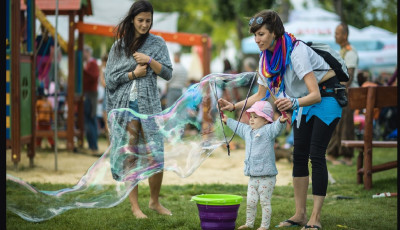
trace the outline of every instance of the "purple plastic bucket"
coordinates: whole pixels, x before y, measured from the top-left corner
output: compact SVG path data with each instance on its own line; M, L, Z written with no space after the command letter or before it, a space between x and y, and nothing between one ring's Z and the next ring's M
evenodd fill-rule
M235 222L237 217L238 211L240 204L236 205L226 205L222 206L212 205L207 205L197 204L199 212L199 215L201 223L201 228L204 230L235 230Z

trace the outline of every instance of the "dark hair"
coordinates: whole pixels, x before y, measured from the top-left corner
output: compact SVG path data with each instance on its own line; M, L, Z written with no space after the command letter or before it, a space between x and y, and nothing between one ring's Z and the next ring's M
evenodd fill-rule
M44 87L43 86L39 86L37 89L37 93L38 97L43 97L47 96L44 90Z
M141 47L147 38L150 30L153 24L153 12L154 14L153 8L150 2L146 0L138 0L133 3L126 16L117 26L116 40L118 40L117 45L117 52L121 52L122 49L127 57L131 55ZM151 12L151 24L148 32L140 37L136 42L135 40L135 30L134 26L133 21L136 16L143 12ZM124 43L124 47L122 47L122 43Z
M225 58L223 61L224 63L224 71L223 69L224 73L227 72L232 71L232 68L230 63L228 59Z
M342 26L343 33L348 36L349 34L349 29L347 24L343 22L342 23L341 21L340 26Z
M262 23L260 24L259 25L256 21L258 20L254 20L252 24L250 25L249 32L254 34L257 31L264 25L266 25L267 30L272 33L274 33L277 38L281 37L284 34L285 30L282 22L279 16L275 11L271 10L263 10L254 15L253 18L257 19L258 17L262 17L263 19Z

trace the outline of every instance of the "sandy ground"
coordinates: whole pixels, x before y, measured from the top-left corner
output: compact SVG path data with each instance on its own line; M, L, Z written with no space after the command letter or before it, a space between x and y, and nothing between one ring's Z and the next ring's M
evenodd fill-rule
M21 156L21 160L18 165L18 170L14 170L14 165L11 159L11 151L7 149L7 160L6 158L7 173L20 178L29 183L35 182L46 183L55 183L76 184L89 168L99 158L80 151L77 153L69 152L64 148L65 144L60 143L60 149L57 154L57 171L55 171L55 156L54 151L37 149L34 161L34 168L29 168L29 159L26 154L26 152L22 152ZM244 176L243 171L244 149L232 150L229 157L225 148L220 147L214 151L212 155L202 163L202 164L193 174L183 179L173 172L167 170L164 174L163 185L170 185L199 184L210 184L214 183L225 184L241 184L246 185L248 181L248 177ZM277 181L277 185L288 185L292 183L291 172L292 165L285 159L281 159L276 162L278 170ZM100 150L105 150L108 144L104 141L99 143ZM146 185L148 184L147 180L140 182Z

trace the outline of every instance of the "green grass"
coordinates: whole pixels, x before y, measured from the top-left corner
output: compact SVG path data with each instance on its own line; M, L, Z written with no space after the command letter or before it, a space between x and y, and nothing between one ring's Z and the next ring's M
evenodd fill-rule
M244 197L239 209L236 226L244 225L246 216L246 195L247 185L230 185L214 184L207 185L163 186L160 194L162 203L173 212L173 216L161 216L148 209L149 188L141 185L139 196L139 201L143 211L150 218L137 220L131 214L129 200L125 200L116 207L105 209L77 209L68 211L49 220L37 223L28 222L8 210L6 214L6 223L7 229L72 229L76 230L83 229L187 229L200 229L200 222L196 204L190 201L191 197L198 194L223 193L240 195ZM386 192L397 192L397 168L373 174L373 188L369 191L364 190L363 185L356 184L356 166L334 165L328 164L328 169L337 183L328 186L328 191L322 211L321 219L323 228L327 230L340 229L397 229L397 197L372 199L372 194ZM294 205L293 190L292 186L277 186L274 191L272 199L272 216L270 229L277 229L273 226L293 215L295 210ZM382 163L397 159L397 149L374 149L374 164ZM61 184L34 184L34 186L43 190L55 190L73 186ZM312 209L312 202L311 189L309 189L309 198L307 202L308 216ZM257 228L261 221L259 208L255 224ZM11 191L7 187L7 196L18 196L18 194ZM341 200L335 198L339 195L354 198ZM337 225L347 226L347 228L341 228Z

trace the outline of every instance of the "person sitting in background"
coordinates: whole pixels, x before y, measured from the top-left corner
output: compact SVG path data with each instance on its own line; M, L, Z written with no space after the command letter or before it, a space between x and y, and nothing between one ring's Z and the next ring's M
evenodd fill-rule
M398 109L395 105L394 107L386 107L382 108L379 117L379 122L378 122L381 127L383 127L382 136L384 140L396 140L397 138L397 127L398 118L397 113ZM383 85L388 86L397 86L397 66L396 69L390 78L388 73L381 73L380 77L381 76L385 76L383 78L385 79Z
M246 72L252 72L256 71L258 66L257 65L257 61L252 57L248 57L243 60L243 71ZM251 94L253 94L257 92L257 84L253 84L251 91ZM250 87L250 82L248 86Z
M378 84L374 82L371 81L371 76L370 72L366 71L360 71L357 76L358 82L361 88L362 87L374 87L378 86ZM361 138L362 140L362 130L364 129L364 125L365 119L364 111L356 110L354 112L354 118L355 126L357 122L358 127L359 126L356 130L356 134L360 140ZM374 128L373 133L374 139L378 139L380 135L378 120L379 119L380 109L378 108L374 108L373 122L373 126Z
M167 101L167 107L168 107L172 106L175 101L182 95L184 89L187 85L187 80L188 76L187 71L180 61L181 54L180 52L176 52L175 54L174 52L174 61L175 65L174 65L172 73L172 77L168 83L167 81L167 93L166 97Z
M230 101L235 101L233 102L240 101L240 97L238 89L235 87L231 88L226 85L226 83L225 83L222 85L223 97L226 98ZM231 64L229 60L225 58L223 61L224 66L223 73L230 74L236 74L237 72L233 69Z
M255 72L257 68L257 61L252 57L246 57L243 61L243 72ZM254 94L257 90L257 84L255 83L253 83L252 89L248 89L251 85L251 81L249 81L248 84L243 85L243 86L238 88L239 95L240 99L246 98L248 91L251 90L250 95ZM242 116L240 120L239 121L246 124L249 124L249 118L246 116ZM240 113L240 111L237 111L237 117Z
M390 86L397 86L397 66L395 70L395 71L388 81L387 85L388 84Z
M37 130L49 131L52 130L51 126L54 116L53 112L53 108L51 104L48 100L43 87L38 88L38 97L36 103L36 114ZM51 146L51 148L54 148L55 143L53 138L50 135L47 139ZM37 136L36 141L36 146L40 148L41 146L42 137Z

